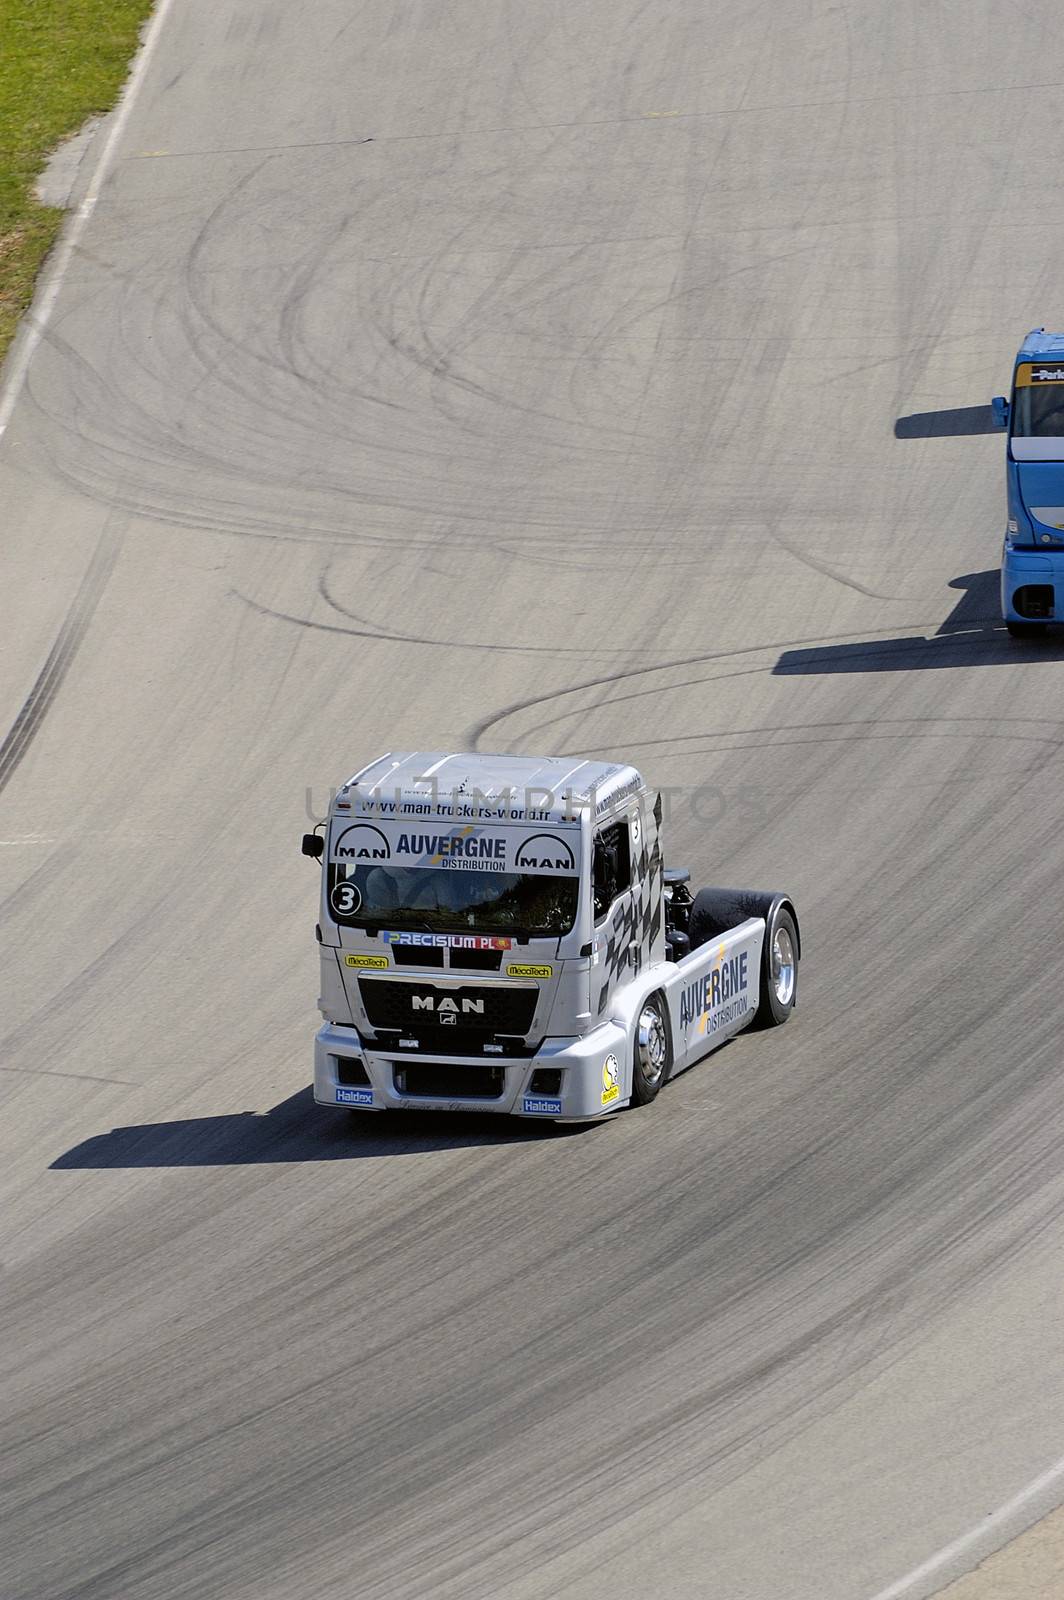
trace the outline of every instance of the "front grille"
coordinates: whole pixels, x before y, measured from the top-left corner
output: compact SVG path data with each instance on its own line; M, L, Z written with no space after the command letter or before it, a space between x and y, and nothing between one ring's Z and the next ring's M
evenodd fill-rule
M393 960L396 966L435 967L442 968L444 964L444 948L424 947L403 947L395 945L391 947Z
M447 966L453 969L476 971L499 971L502 963L502 952L497 950L477 950L452 947L445 952L444 947L391 945L392 960L397 967L443 968ZM449 959L445 962L445 953Z
M501 1098L505 1087L505 1073L501 1066L489 1064L467 1066L448 1062L430 1063L394 1062L393 1079L396 1092L411 1097L483 1100Z
M371 1025L375 1030L401 1030L415 1033L429 1030L461 1028L494 1034L526 1035L531 1027L538 996L538 989L464 984L445 988L431 983L405 982L386 979L359 979L360 994Z
M414 1053L416 1049L454 1056L478 1056L490 1054L512 1058L528 1058L536 1054L541 1040L527 1040L519 1036L495 1035L457 1025L423 1029L419 1024L405 1030L382 1030L367 1042L375 1052L396 1052L403 1049ZM400 1041L414 1041L404 1045Z
M364 1065L361 1059L345 1057L336 1057L336 1070L338 1083L344 1086L370 1086L370 1080Z
M502 963L502 952L497 950L482 950L451 948L449 964L451 968L486 971L499 971Z
M1036 619L1052 619L1054 615L1054 590L1052 585L1032 584L1016 589L1013 594L1013 607L1021 616Z

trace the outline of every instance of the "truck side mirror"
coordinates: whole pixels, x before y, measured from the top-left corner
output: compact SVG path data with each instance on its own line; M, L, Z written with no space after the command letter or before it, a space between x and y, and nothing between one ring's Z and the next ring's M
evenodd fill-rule
M992 417L995 427L1003 429L1008 426L1009 412L1009 402L1005 397L997 396L992 399L991 404Z
M303 835L302 842L302 855L320 860L324 850L324 841L323 836L313 833Z

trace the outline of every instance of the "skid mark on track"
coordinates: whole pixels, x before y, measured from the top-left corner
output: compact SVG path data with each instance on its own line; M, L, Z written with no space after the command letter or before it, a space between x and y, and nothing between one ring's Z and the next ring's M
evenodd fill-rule
M53 1077L135 1088L141 1088L141 1085L133 1081L80 1073L64 1072L52 1069L40 1068L24 1068L0 1066L0 1073L35 1077Z
M122 533L109 525L104 530L77 592L41 671L7 735L0 746L0 792L14 774L43 723L77 654L115 565L122 543Z
M808 552L800 549L782 535L777 527L768 525L766 530L775 543L788 555L817 574L865 596L880 600L896 602L905 598L904 596L888 595L872 589L853 578L846 576L836 568L820 560Z
M368 620L349 611L334 598L328 587L329 574L327 570L322 573L318 587L319 595L334 612L359 625L359 630L349 630L359 636L390 642L396 642L448 649L462 649L486 652L532 653L552 656L575 655L586 657L589 653L600 655L628 656L632 653L627 650L598 650L591 652L584 648L544 645L538 646L482 641L467 641L451 639L436 639L423 636L386 632ZM312 628L320 625L309 621L304 624Z
M900 725L926 726L943 723L958 724L1026 724L1060 731L1064 724L1059 719L990 715L982 716L950 715L946 717L931 716L898 718L877 716L871 719L830 720L807 724L793 722L756 728L706 730L700 733L680 734L666 738L638 739L632 747L673 746L707 737L723 737L755 733L768 733L818 729ZM1064 741L1058 737L1017 734L1018 738L1036 738L1040 742L1058 744ZM604 753L608 747L592 747L581 745L581 753L588 757ZM972 736L982 736L977 727L972 729Z
M685 758L689 755L809 744L869 740L966 739L1044 744L1056 749L1064 743L1060 724L1046 719L999 717L937 717L881 718L802 724L797 722L753 728L708 729L701 732L676 735L667 739L636 740L630 748L669 747L656 752L655 759ZM697 742L753 738L763 739L762 743L703 747ZM1011 728L1014 723L1030 724L1026 732L990 732L987 725ZM605 753L605 749L584 749L580 752L588 756ZM813 738L786 738L794 733L811 734ZM977 724L970 727L943 726L947 724ZM1044 733L1032 731L1040 725L1047 727ZM617 702L607 700L601 703L608 706Z
M633 666L616 673L595 677L573 685L513 702L471 726L464 735L473 751L480 748L479 741L490 731L510 717L526 710L549 705L588 690L611 687L648 674L719 662L740 661L746 658L788 649L813 648L818 644L832 642L846 643L853 640L854 634L834 635L822 641L771 642L722 651L708 651L686 656L672 658L646 666ZM770 667L752 666L744 670L752 673L770 671ZM927 623L904 624L913 628L925 628L931 625ZM891 630L886 628L879 631L889 635Z
M578 655L586 659L590 655L630 655L631 651L609 650L595 651L558 646L538 646L477 641L439 639L385 632L342 607L327 591L324 575L319 584L319 593L334 612L361 626L350 627L300 617L265 606L236 589L230 589L230 594L258 614L310 630L384 642L394 642L448 650L465 650L477 652L499 652L525 654L541 654L549 656Z

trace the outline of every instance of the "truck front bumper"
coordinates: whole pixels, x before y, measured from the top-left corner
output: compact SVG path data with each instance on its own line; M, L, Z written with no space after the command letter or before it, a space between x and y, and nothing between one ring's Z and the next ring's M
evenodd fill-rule
M583 1120L605 1116L628 1102L630 1078L625 1032L609 1021L584 1037L544 1041L534 1057L435 1057L423 1052L380 1053L353 1028L326 1022L315 1038L314 1099L318 1105L368 1110L409 1110L493 1113L548 1119Z
M1048 622L1064 620L1064 549L1051 552L1014 551L1006 548L1003 554L1001 574L1001 604L1003 619L1015 622Z

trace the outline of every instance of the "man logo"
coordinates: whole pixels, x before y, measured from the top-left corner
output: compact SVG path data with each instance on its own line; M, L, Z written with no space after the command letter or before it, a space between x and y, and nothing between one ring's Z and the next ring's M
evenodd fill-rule
M412 994L411 999L412 1009L433 1012L438 1016L441 1022L453 1023L460 1011L462 1015L483 1015L485 1008L485 1001L463 997L459 1001L448 995L438 997L432 994L424 995Z
M528 837L515 852L515 866L518 870L574 873L576 869L573 852L563 840L552 834L541 833Z
M346 828L335 842L333 853L335 859L343 861L351 860L360 862L390 860L391 850L387 838L379 829L367 824L357 824Z

